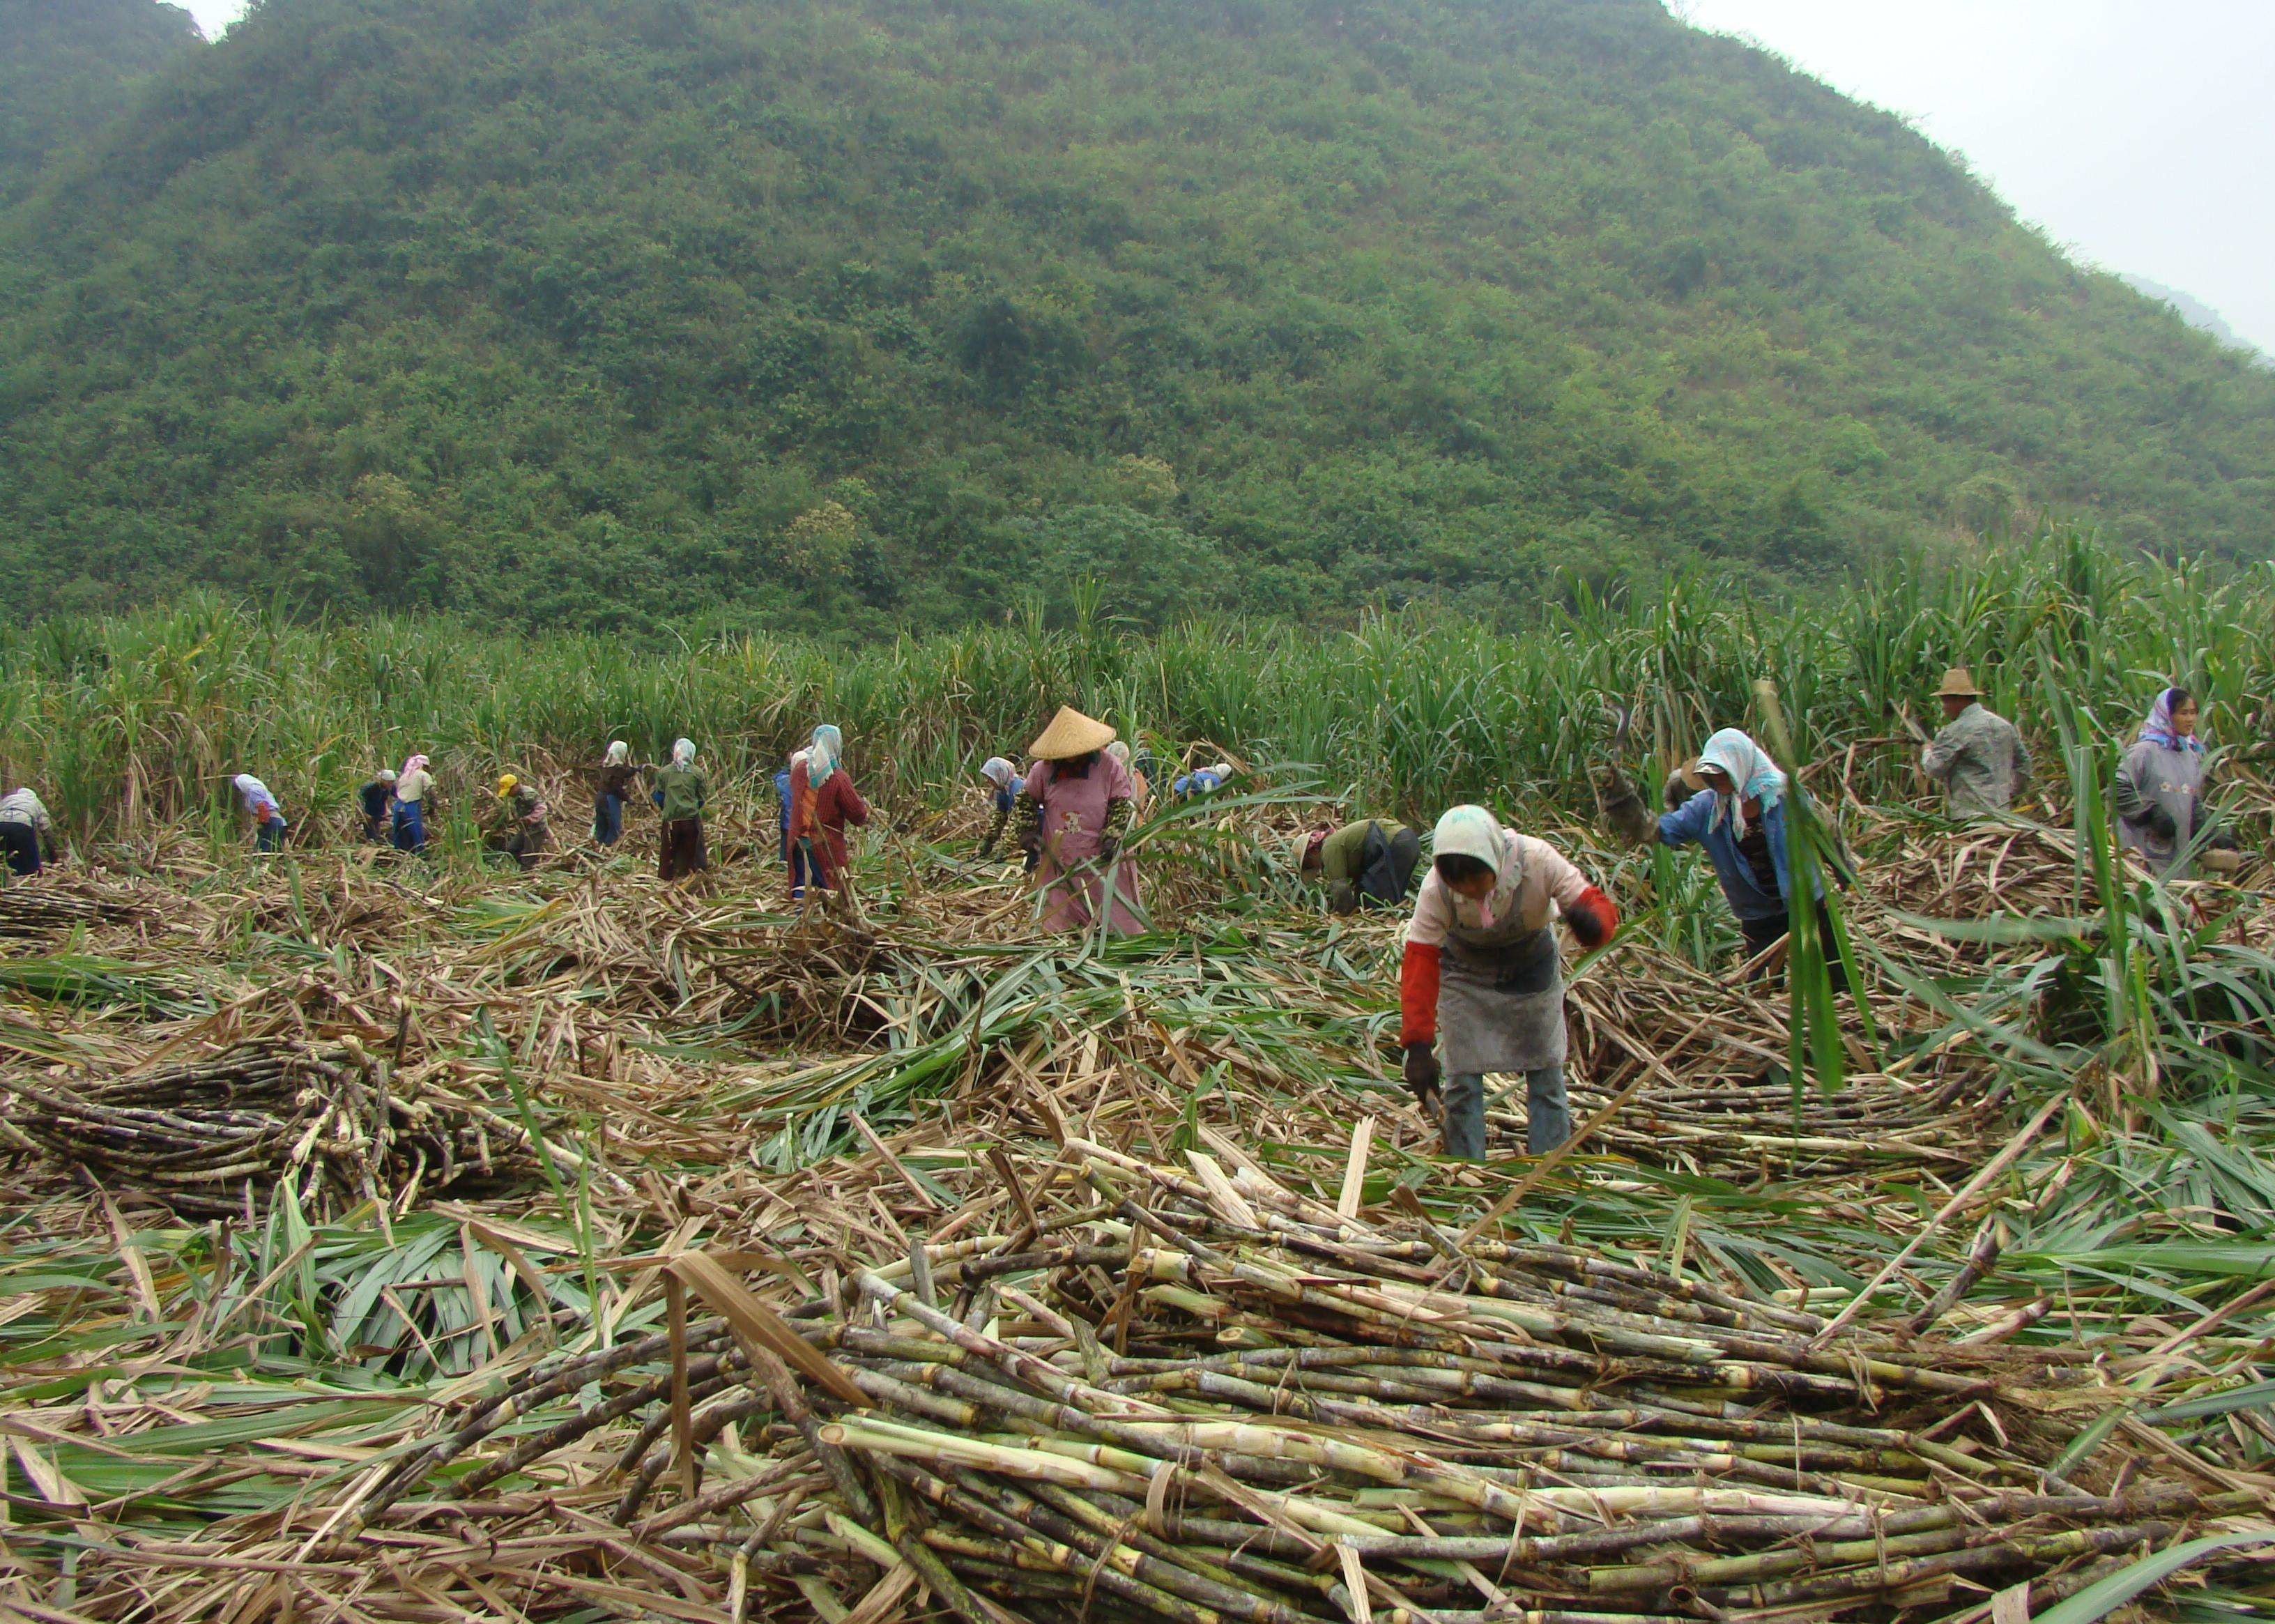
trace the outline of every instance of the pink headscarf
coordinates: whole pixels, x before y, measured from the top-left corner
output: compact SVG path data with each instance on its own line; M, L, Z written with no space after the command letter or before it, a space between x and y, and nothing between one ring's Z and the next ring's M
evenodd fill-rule
M404 762L398 774L398 782L416 772L424 770L428 765L428 757L424 754L412 754Z
M2202 739L2195 735L2181 736L2176 731L2173 722L2174 695L2181 690L2168 687L2161 691L2141 729L2141 739L2170 750L2202 752L2204 748Z

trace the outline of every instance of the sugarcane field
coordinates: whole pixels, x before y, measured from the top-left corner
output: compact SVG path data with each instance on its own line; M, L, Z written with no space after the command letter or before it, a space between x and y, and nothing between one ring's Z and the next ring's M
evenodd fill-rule
M1478 1624L2252 1619L2275 1598L2275 577L2158 563L2056 530L1777 616L1682 582L1628 601L1581 596L1516 634L1415 610L1334 631L1228 623L1142 633L1094 615L858 647L716 636L660 657L590 634L420 636L416 623L298 623L220 601L0 629L0 791L36 790L29 858L0 892L0 1612L62 1624L782 1619L833 1624Z

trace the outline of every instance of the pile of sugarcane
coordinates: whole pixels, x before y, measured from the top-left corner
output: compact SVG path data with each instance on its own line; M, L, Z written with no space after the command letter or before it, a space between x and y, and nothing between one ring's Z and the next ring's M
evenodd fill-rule
M419 1190L448 1188L470 1175L528 1176L533 1169L525 1130L486 1107L435 1089L391 1087L389 1069L351 1046L324 1051L283 1043L246 1043L201 1059L113 1078L0 1076L0 1120L26 1141L110 1190L131 1190L158 1199L187 1216L254 1215L287 1179L304 1208L321 1213L363 1200L408 1201Z
M731 1573L730 1615L888 1619L930 1597L971 1624L1101 1617L1198 1624L1357 1620L1602 1624L1795 1607L1815 1620L1916 1618L2022 1581L2037 1605L2256 1500L2250 1488L2183 1477L2156 1454L2049 1474L2060 1441L2120 1400L2051 1353L1981 1350L1860 1329L1570 1245L1455 1234L1413 1207L1403 1219L1360 1206L1356 1167L1337 1207L1296 1193L1251 1162L1191 1153L1186 1173L1070 1136L1052 1170L1032 1182L1001 1163L1022 1217L1011 1232L914 1247L906 1259L829 1278L822 1295L777 1316L735 1277L751 1253L655 1259L725 1315L536 1367L465 1404L456 1424L372 1484L357 1514L365 1527L524 1518L616 1485L614 1518L659 1574L705 1557ZM596 1449L605 1430L645 1418L625 1444Z
M16 885L0 888L0 938L27 939L42 937L78 927L114 924L134 917L141 910L132 902L47 888Z

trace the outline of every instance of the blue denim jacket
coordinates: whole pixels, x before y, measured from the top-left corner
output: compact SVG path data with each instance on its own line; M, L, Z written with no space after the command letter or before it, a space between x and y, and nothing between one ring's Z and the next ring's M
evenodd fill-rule
M1779 885L1779 895L1769 895L1757 884L1751 866L1740 850L1734 819L1715 819L1718 797L1712 790L1702 790L1659 820L1659 841L1670 848L1697 843L1704 847L1735 914L1742 919L1757 920L1787 915L1790 873L1787 830L1782 803L1767 809L1762 819Z

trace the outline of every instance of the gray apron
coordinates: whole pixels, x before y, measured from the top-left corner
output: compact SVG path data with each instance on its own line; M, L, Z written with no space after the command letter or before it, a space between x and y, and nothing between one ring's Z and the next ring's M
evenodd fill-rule
M1442 957L1438 1008L1440 1062L1448 1076L1528 1072L1563 1064L1568 1051L1558 945L1550 926L1525 932L1519 921L1485 932L1455 925L1449 930Z

